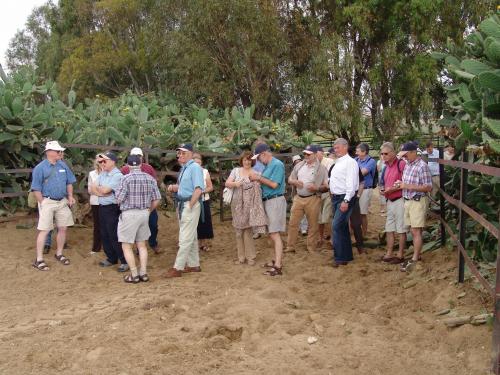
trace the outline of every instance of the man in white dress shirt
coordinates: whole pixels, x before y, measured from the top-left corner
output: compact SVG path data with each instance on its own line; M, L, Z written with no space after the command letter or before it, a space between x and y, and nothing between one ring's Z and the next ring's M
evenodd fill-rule
M357 162L348 155L348 142L343 138L338 138L334 143L334 151L337 157L336 163L332 170L329 185L332 196L332 206L333 218L332 227L334 256L333 267L337 267L340 265L346 265L353 260L352 246L349 229L349 219L353 208L357 198L357 191L359 187L359 168Z

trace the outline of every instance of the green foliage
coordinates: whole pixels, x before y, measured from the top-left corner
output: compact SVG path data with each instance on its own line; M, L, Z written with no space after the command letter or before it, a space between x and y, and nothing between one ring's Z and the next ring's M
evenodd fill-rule
M473 161L495 166L499 166L500 154L500 94L500 75L498 55L500 43L500 18L495 15L483 21L476 30L466 38L465 49L449 42L448 53L434 53L434 58L444 62L444 67L449 75L450 85L445 88L447 92L447 105L441 125L456 127L460 130L454 140L457 152L472 152ZM500 191L500 180L489 176L471 173L467 182L469 191L466 198L466 203L498 226L498 198ZM467 224L467 248L473 257L489 261L496 260L497 244L486 230L469 218ZM459 169L447 170L451 177L447 187L456 196L459 189ZM457 221L457 211L450 207L450 221Z
M211 107L206 108L195 105L182 105L166 95L137 95L129 91L114 99L88 98L75 106L76 93L71 90L68 94L66 103L62 101L54 83L50 81L40 84L38 78L28 69L15 74L5 83L0 82L0 150L1 158L0 169L12 169L32 167L41 159L40 147L46 140L57 140L66 144L92 144L124 146L131 148L135 146L173 150L181 142L192 142L200 152L236 153L245 148L249 148L258 137L264 139L277 151L289 149L293 144L304 146L303 141L295 136L289 122L274 121L270 118L255 120L255 106L242 109L235 108L222 110ZM86 172L90 167L96 150L69 149L65 156L77 172ZM21 176L0 175L0 192L14 192L27 190L27 181Z

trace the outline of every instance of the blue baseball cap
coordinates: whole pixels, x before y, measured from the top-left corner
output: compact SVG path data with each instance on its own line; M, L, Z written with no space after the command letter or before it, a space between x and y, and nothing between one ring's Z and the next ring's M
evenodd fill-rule
M303 153L308 154L312 154L316 152L316 149L314 145L307 145L303 151Z
M190 143L184 143L180 145L176 148L176 151L193 151L193 145Z
M270 151L270 148L267 144L263 143L262 143L257 145L254 151L254 155L252 157L253 160L257 159L258 156L262 153L268 151Z

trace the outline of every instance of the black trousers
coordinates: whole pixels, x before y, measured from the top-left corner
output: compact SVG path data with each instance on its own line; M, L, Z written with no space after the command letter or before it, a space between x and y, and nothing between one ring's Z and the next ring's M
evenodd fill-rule
M123 254L123 251L121 245L118 241L117 232L118 221L121 212L117 204L112 204L108 205L99 205L99 214L100 232L103 248L109 262L115 264L119 261L123 264L127 264Z
M100 205L91 205L91 208L93 220L93 240L92 251L96 252L100 251L102 246L101 239L100 231L99 210Z

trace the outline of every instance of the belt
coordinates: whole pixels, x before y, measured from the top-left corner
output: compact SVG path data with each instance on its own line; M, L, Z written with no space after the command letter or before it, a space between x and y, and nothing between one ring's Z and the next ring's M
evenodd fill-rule
M402 198L403 197L400 197L392 199L388 198L389 201L394 202Z
M264 201L265 201L279 197L284 196L284 194L273 194L275 195L271 195L267 197L265 197L261 200Z
M56 198L52 198L48 196L43 196L43 198L47 198L54 201L61 201L65 197L57 199Z
M404 197L404 200L410 200L419 201L425 196L423 195L418 195L411 198L408 198Z
M307 198L315 196L315 194L308 195L304 195L296 194L301 198Z

